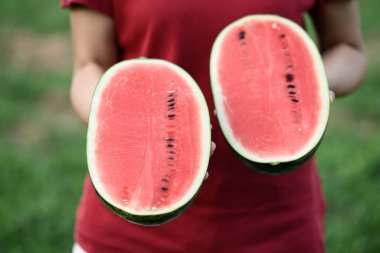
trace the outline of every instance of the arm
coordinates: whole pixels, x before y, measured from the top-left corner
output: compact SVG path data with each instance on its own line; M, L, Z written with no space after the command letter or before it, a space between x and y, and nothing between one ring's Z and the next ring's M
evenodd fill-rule
M313 20L315 25L318 36L323 59L325 66L330 87L337 97L349 94L357 88L362 80L366 71L366 60L360 26L359 8L357 0L355 0L326 4L323 11L313 16Z
M77 6L71 9L70 13L71 33L72 37L74 60L74 68L73 77L70 94L72 104L75 111L83 122L87 123L93 91L99 79L108 68L117 62L117 49L115 41L115 33L113 21L112 19L87 8Z

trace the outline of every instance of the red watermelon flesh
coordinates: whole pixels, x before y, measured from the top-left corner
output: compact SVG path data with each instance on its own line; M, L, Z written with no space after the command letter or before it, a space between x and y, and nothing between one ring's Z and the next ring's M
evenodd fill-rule
M253 161L261 163L278 164L299 159L311 152L319 142L324 132L327 122L329 103L328 85L319 54L313 43L302 29L290 21L276 16L266 15L253 15L237 21L226 28L219 36L214 45L211 60L211 70L212 84L218 117L225 135L231 146L246 158Z
M93 99L88 136L88 156L91 178L99 195L109 203L127 213L138 215L157 215L175 210L190 201L196 193L202 182L206 172L210 148L210 126L207 109L203 96L193 80L184 71L169 63L159 60L138 59L124 62L118 65L105 74L97 88Z

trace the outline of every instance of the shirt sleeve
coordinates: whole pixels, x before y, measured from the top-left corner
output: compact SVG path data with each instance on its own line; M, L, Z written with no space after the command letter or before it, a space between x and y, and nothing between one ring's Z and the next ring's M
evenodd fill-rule
M113 17L113 0L60 0L60 4L62 8L69 8L74 5L82 5L99 12L100 13L110 17Z
M325 8L325 5L328 4L340 3L344 2L355 1L353 0L316 0L315 3L315 4L309 11L309 13L313 15L317 15L323 13Z
M324 3L335 3L348 2L353 0L323 0Z

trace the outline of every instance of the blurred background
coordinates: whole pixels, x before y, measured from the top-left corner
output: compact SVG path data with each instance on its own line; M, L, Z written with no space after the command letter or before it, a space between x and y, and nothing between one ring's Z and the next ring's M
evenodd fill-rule
M71 54L69 33L68 12L60 9L58 1L46 0L33 1L29 0L18 1L2 0L0 4L0 252L12 253L21 252L70 252L73 241L72 236L76 206L79 200L84 176L86 172L85 147L85 139L86 129L75 116L70 106L68 92L71 79ZM369 59L369 71L361 88L351 96L336 101L331 112L330 123L324 140L318 152L318 162L328 204L328 214L325 222L326 228L327 251L334 253L376 253L380 252L380 63L380 16L377 11L380 6L378 0L366 0L361 2L362 25Z

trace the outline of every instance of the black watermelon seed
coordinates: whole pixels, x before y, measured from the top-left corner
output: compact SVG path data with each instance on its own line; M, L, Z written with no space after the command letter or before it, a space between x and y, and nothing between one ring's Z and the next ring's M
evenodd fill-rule
M175 158L171 156L169 156L168 159L170 160L174 160Z
M169 113L168 118L174 118L175 116L175 114L170 114Z
M288 88L295 88L295 85L291 84L287 85Z
M161 187L161 190L164 191L168 191L168 188L166 187Z
M245 31L241 31L239 34L239 39L241 40L245 39Z
M169 100L166 102L170 102L168 103L173 102L176 100L173 98Z
M297 93L293 91L289 91L289 94L295 94Z
M169 107L171 107L175 105L175 103L172 103L168 104Z
M282 38L285 38L285 34L281 34L280 37L280 38L284 39Z
M297 99L291 99L292 101L298 103L300 101Z
M169 107L168 111L169 110L174 110L176 108L174 107Z
M175 146L172 144L169 144L165 145L169 148L171 148Z
M287 73L285 77L286 77L286 81L288 82L292 82L294 79L294 75L289 73Z

